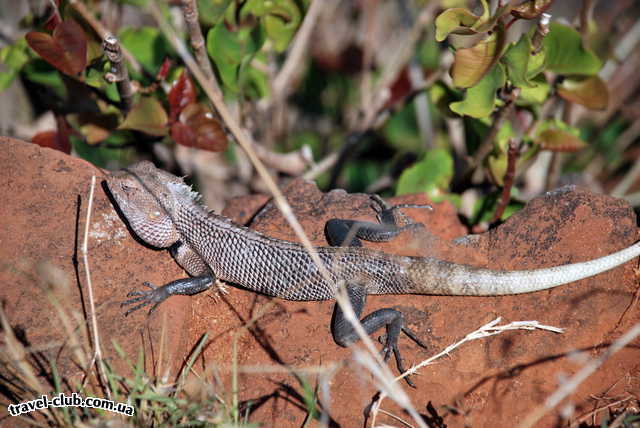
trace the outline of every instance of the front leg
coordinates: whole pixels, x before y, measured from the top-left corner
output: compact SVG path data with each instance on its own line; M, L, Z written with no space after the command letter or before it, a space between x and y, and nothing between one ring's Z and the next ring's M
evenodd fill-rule
M170 247L170 252L179 265L194 277L176 280L162 286L158 287L148 282L142 283L151 290L145 291L133 291L127 294L127 297L134 297L122 303L120 307L142 302L135 306L131 307L125 312L125 316L135 311L148 305L153 304L152 308L148 311L150 315L164 300L173 295L193 295L208 290L215 282L215 278L206 264L200 256L187 245L178 240L175 244Z
M208 290L214 282L214 276L210 274L201 276L176 280L162 286L157 287L148 282L142 283L149 288L149 291L132 291L126 295L129 297L138 296L121 303L121 307L140 302L142 303L130 308L125 312L125 316L139 309L148 305L153 304L152 308L148 311L150 315L164 300L173 295L193 295Z

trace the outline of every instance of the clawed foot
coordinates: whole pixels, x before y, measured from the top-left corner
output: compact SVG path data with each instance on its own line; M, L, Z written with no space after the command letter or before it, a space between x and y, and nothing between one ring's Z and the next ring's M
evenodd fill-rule
M135 311L151 304L154 304L149 311L149 315L154 312L158 305L171 295L167 291L165 286L157 287L149 282L145 282L142 284L152 290L146 291L132 291L127 294L127 297L138 296L121 303L121 307L140 302L142 303L128 309L125 313L126 316Z
M376 212L379 223L388 227L394 230L398 233L407 230L419 230L424 228L423 223L416 223L399 210L405 208L417 208L433 210L432 205L422 204L400 204L391 206L376 194L370 196L372 201L372 209Z
M133 291L128 294L127 297L137 296L122 303L121 307L140 302L143 302L125 311L125 316L141 308L151 304L153 305L149 312L150 315L158 306L162 302L172 295L193 295L207 290L213 283L215 279L211 274L207 274L199 276L180 279L173 281L158 288L149 282L142 283L152 290L146 291Z
M430 210L434 210L432 206L428 204L400 204L392 206L390 205L379 196L377 194L373 194L369 196L373 202L372 207L375 212L379 214L386 212L392 212L398 209L409 208L422 208Z
M397 344L397 337L391 339L388 334L384 334L377 339L384 345L381 351L385 364L390 357L392 351L396 361L396 365L401 375L406 372L401 354ZM412 330L404 326L400 329L403 332L418 345L426 349L427 347L417 336ZM408 385L414 388L417 388L408 374L404 378Z

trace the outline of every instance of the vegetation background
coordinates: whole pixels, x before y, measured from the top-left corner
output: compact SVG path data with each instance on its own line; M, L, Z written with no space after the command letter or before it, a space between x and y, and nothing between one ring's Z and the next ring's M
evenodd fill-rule
M196 2L96 1L50 1L17 3L3 0L0 34L0 133L72 153L105 168L117 168L146 157L171 170L194 175L210 206L219 209L233 196L267 190L253 168L175 47L174 36L191 49L207 79L216 82L232 115L252 139L253 147L275 177L305 176L316 180L322 189L341 187L353 192L377 192L384 195L425 192L434 199L451 199L471 227L504 218L538 193L572 182L640 203L635 184L639 169L634 143L640 131L638 119L639 4L630 0L613 2L577 1L327 1L313 9L309 1L282 0L272 1L200 0ZM110 62L102 44L109 33L124 56Z
M450 200L472 232L480 232L509 216L535 195L565 184L578 184L628 200L637 209L640 205L638 138L640 134L640 4L633 0L610 2L591 0L387 0L170 0L56 0L19 2L0 0L0 135L11 136L76 155L104 168L116 169L141 159L151 159L164 169L191 176L210 207L219 211L231 197L269 190L244 149L249 146L279 184L294 176L316 180L320 189L344 188L351 192L379 193L384 196L424 192L434 201Z

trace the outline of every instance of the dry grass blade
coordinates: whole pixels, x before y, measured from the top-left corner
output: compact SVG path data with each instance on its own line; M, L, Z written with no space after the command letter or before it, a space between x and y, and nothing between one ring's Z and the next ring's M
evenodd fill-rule
M301 243L310 255L318 270L328 284L333 283L329 274L299 222L293 213L291 207L262 162L253 149L255 143L247 131L243 129L225 104L222 95L206 77L186 47L184 43L177 35L173 28L167 23L155 2L151 2L148 9L164 34L202 88L215 107L223 121L249 158L263 181L272 194L276 205L292 228ZM335 292L335 299L343 311L346 319L350 322L360 339L380 366L386 366L370 337L366 333L355 314L349 301L339 293Z
M613 355L624 347L640 335L640 323L638 323L615 341L598 357L591 360L579 371L560 386L553 394L549 396L545 402L530 413L519 426L523 428L533 427L543 416L552 410L573 392L577 389L578 386L592 374L606 361Z

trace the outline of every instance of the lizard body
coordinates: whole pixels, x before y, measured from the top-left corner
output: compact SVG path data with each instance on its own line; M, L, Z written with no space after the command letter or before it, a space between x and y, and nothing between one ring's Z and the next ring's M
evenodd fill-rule
M152 309L172 294L193 294L209 289L216 277L253 291L289 300L325 300L333 298L337 284L345 282L350 300L358 317L362 312L367 294L429 294L436 295L490 296L525 293L542 290L586 278L616 267L640 255L640 243L604 257L585 262L535 270L502 271L479 268L440 260L435 258L398 256L370 249L354 247L316 247L318 254L329 273L332 283L326 281L306 250L299 244L270 237L237 224L222 216L209 212L199 201L199 196L180 178L159 169L149 162L142 162L113 173L107 178L107 185L119 208L136 235L150 245L160 248L169 248L175 259L192 277L175 281L149 291L130 293L134 298L124 304L143 302L127 312L149 304L154 304ZM418 343L423 344L405 327L401 312L393 309L380 309L361 320L368 334L386 325L388 331L386 351L393 350L401 368L396 342L402 330ZM357 336L337 306L333 324L334 338L339 345L346 345L357 340Z

